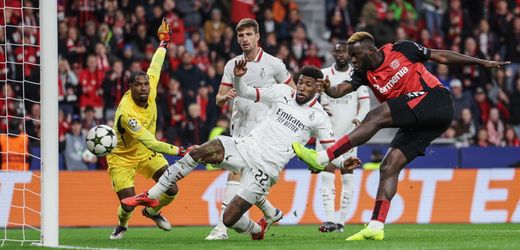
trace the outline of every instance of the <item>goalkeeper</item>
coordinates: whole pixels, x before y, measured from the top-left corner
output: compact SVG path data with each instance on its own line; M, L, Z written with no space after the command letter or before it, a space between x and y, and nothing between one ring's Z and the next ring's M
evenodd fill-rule
M117 194L119 200L135 195L134 184L134 179L136 171L147 178L153 178L156 182L167 168L168 163L161 153L183 156L186 152L185 148L175 146L156 140L155 136L157 113L156 99L158 82L170 37L170 28L164 18L158 32L160 44L153 57L150 66L146 72L141 71L133 72L129 81L129 90L124 95L120 102L116 111L114 125L118 140L117 146L107 157L109 174L111 178L113 188ZM160 205L154 208L146 207L142 210L142 214L155 222L158 227L166 231L171 230L171 226L167 219L159 213L160 209L173 201L178 191L177 185L172 185L160 198ZM111 234L109 239L122 239L128 227L128 223L134 208L120 204L118 211L119 224Z

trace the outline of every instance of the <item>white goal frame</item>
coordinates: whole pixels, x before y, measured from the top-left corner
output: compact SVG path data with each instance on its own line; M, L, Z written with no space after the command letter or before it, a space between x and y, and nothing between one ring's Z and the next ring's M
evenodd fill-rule
M41 232L40 239L43 246L48 247L59 247L59 175L58 148L59 144L58 139L58 38L57 0L40 0L40 41L41 45L40 49L41 81L40 89L41 111L41 215Z

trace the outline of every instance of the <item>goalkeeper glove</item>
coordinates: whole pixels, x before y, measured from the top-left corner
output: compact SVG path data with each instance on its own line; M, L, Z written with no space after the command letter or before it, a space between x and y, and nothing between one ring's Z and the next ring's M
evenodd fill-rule
M163 17L161 26L158 29L158 37L160 41L160 46L167 48L167 46L171 39L171 29L169 24L167 22L165 17L164 19Z
M184 157L184 156L190 152L193 148L198 147L198 145L195 145L191 146L187 148L180 146L178 150L178 156Z

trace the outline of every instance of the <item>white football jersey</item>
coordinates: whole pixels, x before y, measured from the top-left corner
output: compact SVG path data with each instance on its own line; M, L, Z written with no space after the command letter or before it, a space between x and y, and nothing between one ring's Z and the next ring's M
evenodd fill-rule
M251 131L251 136L257 143L257 152L263 156L263 161L265 164L264 169L272 174L279 173L294 155L295 155L291 145L294 142L299 142L305 145L311 137L316 136L326 148L335 142L334 135L328 114L324 110L316 98L302 105L298 104L295 99L296 91L286 84L276 85L269 88L255 89L256 93L251 95L256 95L256 100L267 105L270 109L265 120L257 127Z
M359 100L368 99L369 97L368 87L362 86L357 90L339 98L334 98L330 97L324 93L320 95L320 103L324 106L326 106L332 115L330 117L335 134L339 137L351 132L356 126L351 122L358 117ZM344 72L338 71L334 69L335 64L330 67L322 69L322 73L329 78L332 87L344 81L350 81L353 73L353 67L349 66L348 70ZM362 121L366 114L365 112L359 120Z
M259 88L269 87L278 83L288 83L291 79L291 75L287 70L285 65L281 60L266 53L261 48L254 61L247 62L247 73L242 77L242 81L250 87ZM266 117L268 109L264 104L255 102L241 97L235 97L233 104L233 110L231 118L231 135L241 137L248 136L253 128L262 122ZM221 83L223 85L232 87L234 77L233 70L236 60L242 59L244 55L240 55L230 60L225 64L224 74Z

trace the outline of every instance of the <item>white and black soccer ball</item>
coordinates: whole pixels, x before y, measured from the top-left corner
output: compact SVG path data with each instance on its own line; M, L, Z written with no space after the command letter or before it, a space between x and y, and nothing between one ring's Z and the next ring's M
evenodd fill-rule
M88 132L86 136L86 143L88 150L97 156L104 156L108 154L116 147L117 141L117 137L115 131L110 127L106 125L98 125L91 128Z

